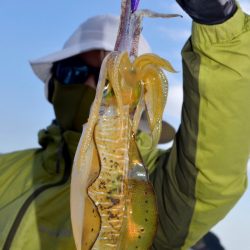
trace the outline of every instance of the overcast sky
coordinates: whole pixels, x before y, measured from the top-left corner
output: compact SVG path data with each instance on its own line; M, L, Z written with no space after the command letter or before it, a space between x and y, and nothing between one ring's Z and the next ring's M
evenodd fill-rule
M0 3L0 15L1 19L0 26L1 33L0 40L0 54L1 62L0 73L1 77L0 106L0 153L38 146L37 141L37 132L49 125L54 116L51 105L44 99L43 84L33 73L29 65L28 61L48 54L52 52L60 50L64 42L83 20L93 15L107 13L120 14L120 0L93 0L89 1L75 0L62 1L58 0L44 0L40 1L28 0L23 1L17 0L7 0ZM183 14L185 18L166 19L147 19L144 23L143 34L149 42L154 52L169 60L179 73L173 75L169 75L170 85L169 97L164 118L169 121L177 128L179 124L182 99L182 93L181 60L180 51L185 41L190 35L191 20L181 10L173 0L141 0L141 7L147 8L164 13L178 13ZM248 214L250 210L250 195L249 190L226 219L213 230L219 234L227 250L242 250L249 249L250 216ZM242 6L245 11L250 13L250 1L241 0Z

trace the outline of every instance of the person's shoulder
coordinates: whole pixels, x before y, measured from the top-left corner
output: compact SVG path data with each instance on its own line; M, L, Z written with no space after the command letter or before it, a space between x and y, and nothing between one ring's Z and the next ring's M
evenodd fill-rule
M27 149L16 151L0 154L0 168L4 165L6 165L13 164L18 162L27 160L35 157L35 156L39 151L41 149L37 148L30 148L32 149Z

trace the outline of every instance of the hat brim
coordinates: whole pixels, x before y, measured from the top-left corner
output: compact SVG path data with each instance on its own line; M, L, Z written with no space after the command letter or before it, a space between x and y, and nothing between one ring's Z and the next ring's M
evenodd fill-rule
M82 53L92 50L99 49L110 51L114 50L110 44L108 44L97 42L91 42L93 43L86 42L88 43L83 43L73 47L65 48L59 51L50 54L44 57L34 60L30 60L30 64L34 73L45 83L50 79L51 75L51 68L54 62L62 60L76 55Z
M163 144L171 142L174 139L176 132L175 128L167 122L166 121L162 121L162 128L160 137L159 142L159 144ZM140 122L139 127L140 130L145 132L150 133L150 129L149 128L147 119L143 118L142 118Z
M176 132L175 128L172 125L165 121L162 121L162 128L160 137L159 144L162 144L170 142L174 139Z

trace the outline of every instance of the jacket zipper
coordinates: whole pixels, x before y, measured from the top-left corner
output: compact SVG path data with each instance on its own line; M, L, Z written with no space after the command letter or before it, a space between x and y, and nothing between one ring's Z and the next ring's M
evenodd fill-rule
M62 149L62 154L64 155L65 163L64 173L62 179L59 181L55 183L51 184L47 184L38 188L27 198L22 206L19 211L9 232L3 247L3 250L10 250L10 248L16 233L25 214L30 205L40 194L49 189L55 187L63 185L67 182L70 176L71 170L71 163L69 154L67 149L66 148L66 144L63 144Z

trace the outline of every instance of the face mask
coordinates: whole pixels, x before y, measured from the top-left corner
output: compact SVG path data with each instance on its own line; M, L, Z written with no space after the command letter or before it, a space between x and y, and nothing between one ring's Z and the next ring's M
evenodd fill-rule
M53 80L54 82L54 90L52 98L52 103L54 108L56 119L60 127L64 130L71 130L81 132L83 124L87 122L89 115L91 105L94 100L96 91L92 88L83 84L76 84L66 85L60 84L57 80Z

